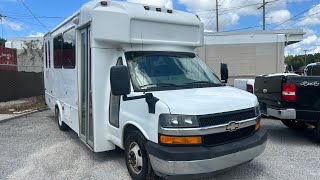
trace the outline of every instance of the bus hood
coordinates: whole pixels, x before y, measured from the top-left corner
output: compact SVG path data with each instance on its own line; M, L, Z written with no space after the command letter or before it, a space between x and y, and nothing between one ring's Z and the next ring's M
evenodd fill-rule
M233 111L244 109L251 108L257 105L258 103L256 96L248 92L231 87L225 86L221 87L202 88L192 89L188 89L168 91L163 91L153 92L153 95L158 98L168 106L172 114L197 115L213 114L218 113Z

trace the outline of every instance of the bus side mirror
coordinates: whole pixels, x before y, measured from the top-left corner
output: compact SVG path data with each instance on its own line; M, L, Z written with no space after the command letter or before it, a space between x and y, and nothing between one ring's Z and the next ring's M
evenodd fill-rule
M130 83L130 79L128 70L127 66L119 65L117 66L113 66L110 71L110 76L111 90L113 95L117 96L126 95L130 94L131 90Z
M228 71L228 65L223 63L221 63L221 80L225 82L223 83L227 83L229 78Z

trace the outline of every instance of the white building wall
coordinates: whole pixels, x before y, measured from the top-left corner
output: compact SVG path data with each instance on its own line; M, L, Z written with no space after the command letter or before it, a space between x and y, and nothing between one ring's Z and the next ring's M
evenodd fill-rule
M40 37L27 37L23 38L16 38L8 39L4 47L17 49L17 61L18 71L31 72L42 72L43 64L43 48L42 50L43 43L43 39ZM32 44L34 44L33 48L27 48L25 44L27 42L32 42L30 41L35 42Z
M284 50L286 42L286 34L255 34L249 33L247 34L227 34L223 35L219 34L205 36L205 46L201 47L196 50L197 54L214 70L217 75L220 75L220 64L224 63L228 64L229 70L229 78L230 76L229 84L233 84L233 80L237 78L254 78L254 77L262 74L277 73L284 72L285 66Z

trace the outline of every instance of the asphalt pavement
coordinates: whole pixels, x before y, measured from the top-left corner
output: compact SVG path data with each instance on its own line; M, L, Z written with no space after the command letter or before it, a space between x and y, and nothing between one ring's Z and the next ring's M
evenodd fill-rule
M0 122L0 179L78 179L84 179L125 180L130 179L125 164L123 151L119 150L101 153L92 153L79 139L74 131L63 132L59 130L53 113L49 111L43 111L8 121ZM297 131L288 129L279 121L268 119L263 119L262 128L268 129L269 135L267 148L264 153L250 163L239 166L212 177L212 179L223 180L241 180L254 179L289 180L320 179L320 143L313 138L311 130Z

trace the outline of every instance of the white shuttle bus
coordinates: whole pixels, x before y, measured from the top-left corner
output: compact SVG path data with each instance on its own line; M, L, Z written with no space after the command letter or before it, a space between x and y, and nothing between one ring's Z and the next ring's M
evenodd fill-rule
M260 114L257 98L250 93L224 85L223 81L227 81L228 73L226 65L221 66L221 81L214 73L194 52L195 48L202 46L204 40L203 25L196 15L180 11L125 2L99 1L94 0L87 3L77 12L44 36L45 88L45 97L47 105L56 113L59 128L64 131L70 129L76 132L81 140L94 152L112 151L117 146L125 150L125 159L130 176L136 180L157 176L168 178L187 177L206 175L250 161L261 154L265 149L267 138L266 131L260 128Z

